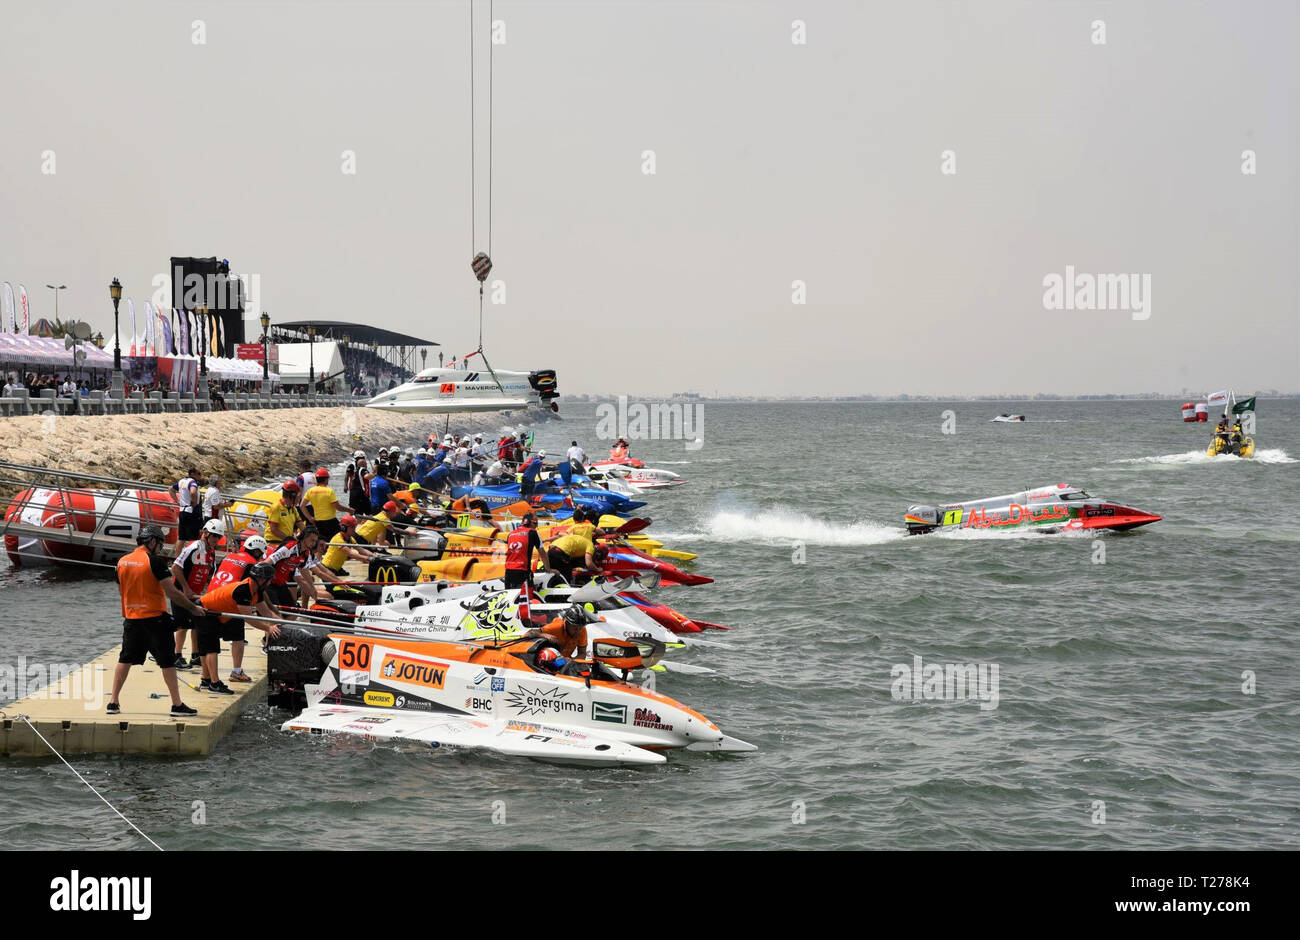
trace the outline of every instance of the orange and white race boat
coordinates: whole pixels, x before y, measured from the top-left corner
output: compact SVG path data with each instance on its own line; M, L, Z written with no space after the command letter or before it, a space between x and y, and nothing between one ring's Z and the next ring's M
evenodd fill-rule
M725 734L707 717L668 697L626 681L629 673L643 666L638 647L628 640L592 639L592 660L569 660L554 674L538 662L538 653L551 644L545 639L520 639L497 644L435 641L334 632L296 626L283 629L267 650L272 704L303 710L283 724L281 730L317 734L348 734L383 742L410 742L433 748L482 749L508 755L576 765L635 765L663 763L666 749L746 753L757 748Z

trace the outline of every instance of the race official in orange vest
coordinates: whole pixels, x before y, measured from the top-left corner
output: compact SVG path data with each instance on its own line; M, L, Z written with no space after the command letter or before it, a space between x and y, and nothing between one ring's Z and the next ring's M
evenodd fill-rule
M167 608L167 600L199 616L205 613L204 608L190 601L175 584L171 564L159 554L165 542L165 535L157 525L143 526L136 539L139 547L119 560L116 569L124 620L122 648L114 674L112 691L107 707L108 714L120 714L119 695L132 666L144 664L146 655L151 653L161 668L164 682L171 698L171 715L178 717L194 716L197 711L181 702L174 665L176 658L173 647L174 622Z
M248 567L245 579L213 588L203 595L200 601L208 613L198 624L197 634L200 653L204 658L205 674L218 677L217 662L221 639L227 639L234 643L243 643L244 621L238 615L253 617L253 626L274 638L281 632L275 622L283 620L267 601L266 589L275 572L275 566L264 560ZM218 679L214 682L204 681L203 690L218 694L234 694L232 690Z

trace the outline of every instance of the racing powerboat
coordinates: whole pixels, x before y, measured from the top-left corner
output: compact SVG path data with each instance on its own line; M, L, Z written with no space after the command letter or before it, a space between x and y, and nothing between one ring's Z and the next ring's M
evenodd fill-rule
M677 474L671 471L640 466L636 467L617 462L602 462L591 465L590 470L596 480L595 474L600 474L607 478L614 477L641 490L672 487L687 482Z
M1023 422L1025 421L1025 415L1015 415L1007 413L1003 413L991 419L992 422L1004 423Z
M296 625L288 628L268 647L269 703L300 712L282 724L283 731L317 734L349 734L371 741L410 742L432 748L483 749L509 755L575 765L644 765L665 763L664 750L675 749L740 753L757 750L754 746L726 735L705 716L668 697L626 681L629 673L644 666L637 645L620 639L592 639L592 660L570 661L553 674L539 660L539 653L550 644L545 638L489 643L463 643L345 633Z
M572 487L564 491L549 485L537 487L528 500L533 506L557 510L568 500L585 509L593 509L602 514L622 515L647 505L645 501L635 500L606 490L587 487ZM490 486L453 486L451 490L454 499L481 500L490 508L508 505L521 501L521 488L517 482Z
M421 371L408 382L390 390L378 393L365 404L367 408L407 413L432 414L518 410L533 407L545 407L558 412L555 370L516 372L497 370L470 371L464 368L433 367Z
M905 521L908 534L924 534L940 529L1000 530L1023 528L1050 533L1071 530L1104 530L1123 531L1158 521L1163 517L1113 503L1090 495L1078 487L1063 483L997 497L959 502L937 506L915 505L906 510Z

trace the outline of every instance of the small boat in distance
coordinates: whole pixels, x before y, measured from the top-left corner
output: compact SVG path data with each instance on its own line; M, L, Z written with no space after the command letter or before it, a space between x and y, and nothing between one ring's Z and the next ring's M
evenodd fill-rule
M1015 422L1025 422L1025 415L1014 415L1006 413L1003 413L991 419L992 422L1006 423Z
M1255 441L1249 432L1254 432L1255 396L1239 401L1231 389L1207 395L1207 403L1215 405L1222 404L1224 408L1222 420L1217 426L1206 450L1206 456L1230 455L1245 458L1253 458L1255 450ZM1243 422L1242 415L1248 415Z

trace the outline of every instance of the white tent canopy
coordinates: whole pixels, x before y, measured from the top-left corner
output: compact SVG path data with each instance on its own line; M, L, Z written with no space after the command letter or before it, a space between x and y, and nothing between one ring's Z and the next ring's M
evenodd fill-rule
M315 375L317 380L342 373L344 368L338 341L319 341L314 343L278 343L279 359L279 372L281 383L288 385L306 385L309 381L310 369L314 366Z

